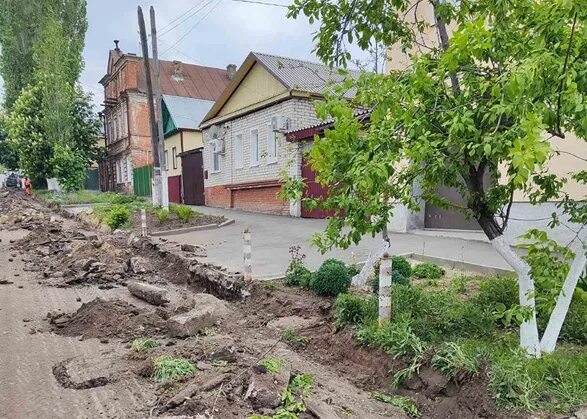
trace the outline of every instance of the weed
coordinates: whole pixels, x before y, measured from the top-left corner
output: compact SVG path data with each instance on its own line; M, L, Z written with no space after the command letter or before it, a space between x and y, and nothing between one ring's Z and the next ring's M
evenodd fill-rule
M413 418L417 418L421 417L421 413L417 407L412 400L406 397L398 396L390 396L377 392L372 393L372 398L379 401L390 404L403 410L409 417Z
M483 355L477 348L468 346L464 344L456 342L445 342L438 350L432 359L432 366L439 371L450 378L458 382L462 382L463 380L472 376L478 372L480 368Z
M162 381L175 380L187 376L193 375L196 371L196 367L186 359L180 358L176 358L169 356L161 356L154 359L154 369L153 378L158 381Z
M155 214L160 224L161 223L162 224L166 222L169 218L170 213L168 210L164 209L157 209L156 211L155 209Z
M378 308L377 299L373 297L363 297L351 294L340 294L337 298L334 305L336 322L341 325L357 325L377 319Z
M160 342L152 338L142 339L138 338L140 339L135 339L132 344L132 349L137 351L141 351L150 349L155 348L160 346Z
M269 358L262 361L261 364L267 372L275 374L279 374L281 371L282 366L284 365L284 361L282 359L274 358Z
M277 285L275 281L269 280L271 281L265 281L263 284L264 288L267 289L271 289L269 290L275 289Z
M292 327L287 327L284 331L282 335L284 341L291 343L296 342L301 344L305 346L309 342L309 338L305 336L301 336L297 335L294 328Z
M439 281L436 279L430 279L426 281L426 285L430 287L438 287L439 285Z
M441 267L435 264L431 263L420 263L413 268L412 273L415 276L419 278L433 279L437 279L441 277L445 274L445 270Z
M202 334L205 336L214 336L215 334L215 330L211 327L204 327Z
M455 277L454 277L451 282L451 289L456 293L460 294L464 294L468 291L467 290L466 282L468 278L466 276L460 275Z
M170 207L170 211L174 213L178 218L178 219L184 223L188 223L192 216L196 215L196 213L189 207L185 205L174 205Z
M302 286L308 289L312 276L311 271L304 266L305 254L301 250L301 246L290 246L289 251L291 256L291 260L286 271L285 280L285 284L289 286Z

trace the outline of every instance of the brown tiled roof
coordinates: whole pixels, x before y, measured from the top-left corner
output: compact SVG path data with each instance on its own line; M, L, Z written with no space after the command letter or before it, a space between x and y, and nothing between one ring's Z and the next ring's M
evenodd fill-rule
M230 81L227 75L227 71L223 69L208 67L185 63L181 63L181 78L173 77L176 72L176 65L171 61L160 60L160 72L161 90L162 94L176 96L215 101L219 97ZM146 85L144 68L141 64L139 74L139 90L146 92ZM153 71L153 62L151 66L151 71Z

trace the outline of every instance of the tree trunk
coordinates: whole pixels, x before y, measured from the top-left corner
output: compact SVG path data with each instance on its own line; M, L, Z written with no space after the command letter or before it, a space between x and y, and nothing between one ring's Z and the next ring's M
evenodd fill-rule
M360 272L352 278L352 285L357 287L361 287L365 286L370 275L373 271L375 263L376 263L382 258L383 254L389 250L390 246L390 240L387 234L387 231L382 232L383 240L380 246L375 250L370 252L368 257Z
M532 311L532 315L530 319L522 323L520 327L520 345L529 355L540 357L540 344L536 316L536 311L534 295L534 282L530 274L531 267L513 251L505 239L498 224L493 217L481 217L478 221L480 225L489 239L492 246L506 261L514 270L518 276L519 294L519 304L524 307L528 307Z
M585 268L587 261L585 249L581 246L571 266L560 293L557 299L555 307L551 315L546 329L540 343L540 347L543 352L550 353L555 350L557 341L565 319L569 309L573 295L577 285L579 277Z

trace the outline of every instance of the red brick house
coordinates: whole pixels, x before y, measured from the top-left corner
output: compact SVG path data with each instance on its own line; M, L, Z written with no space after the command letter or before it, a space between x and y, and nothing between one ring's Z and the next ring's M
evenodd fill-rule
M107 74L99 81L104 87L104 109L103 113L107 152L107 156L100 165L100 185L102 191L117 191L127 193L133 193L133 170L152 164L151 138L146 90L146 79L142 57L132 53L124 53L118 47L118 41L114 41L117 47L109 52ZM160 77L162 94L213 101L217 99L230 82L228 70L183 63L178 61L160 61Z

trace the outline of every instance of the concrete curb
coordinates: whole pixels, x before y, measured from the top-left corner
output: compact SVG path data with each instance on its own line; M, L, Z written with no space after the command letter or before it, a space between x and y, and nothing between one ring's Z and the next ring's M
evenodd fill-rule
M180 234L197 231L209 230L214 229L220 228L233 223L236 221L234 219L230 219L220 224L211 224L199 226L195 226L178 229L159 231L154 231L149 233L149 235L155 237L159 237Z

